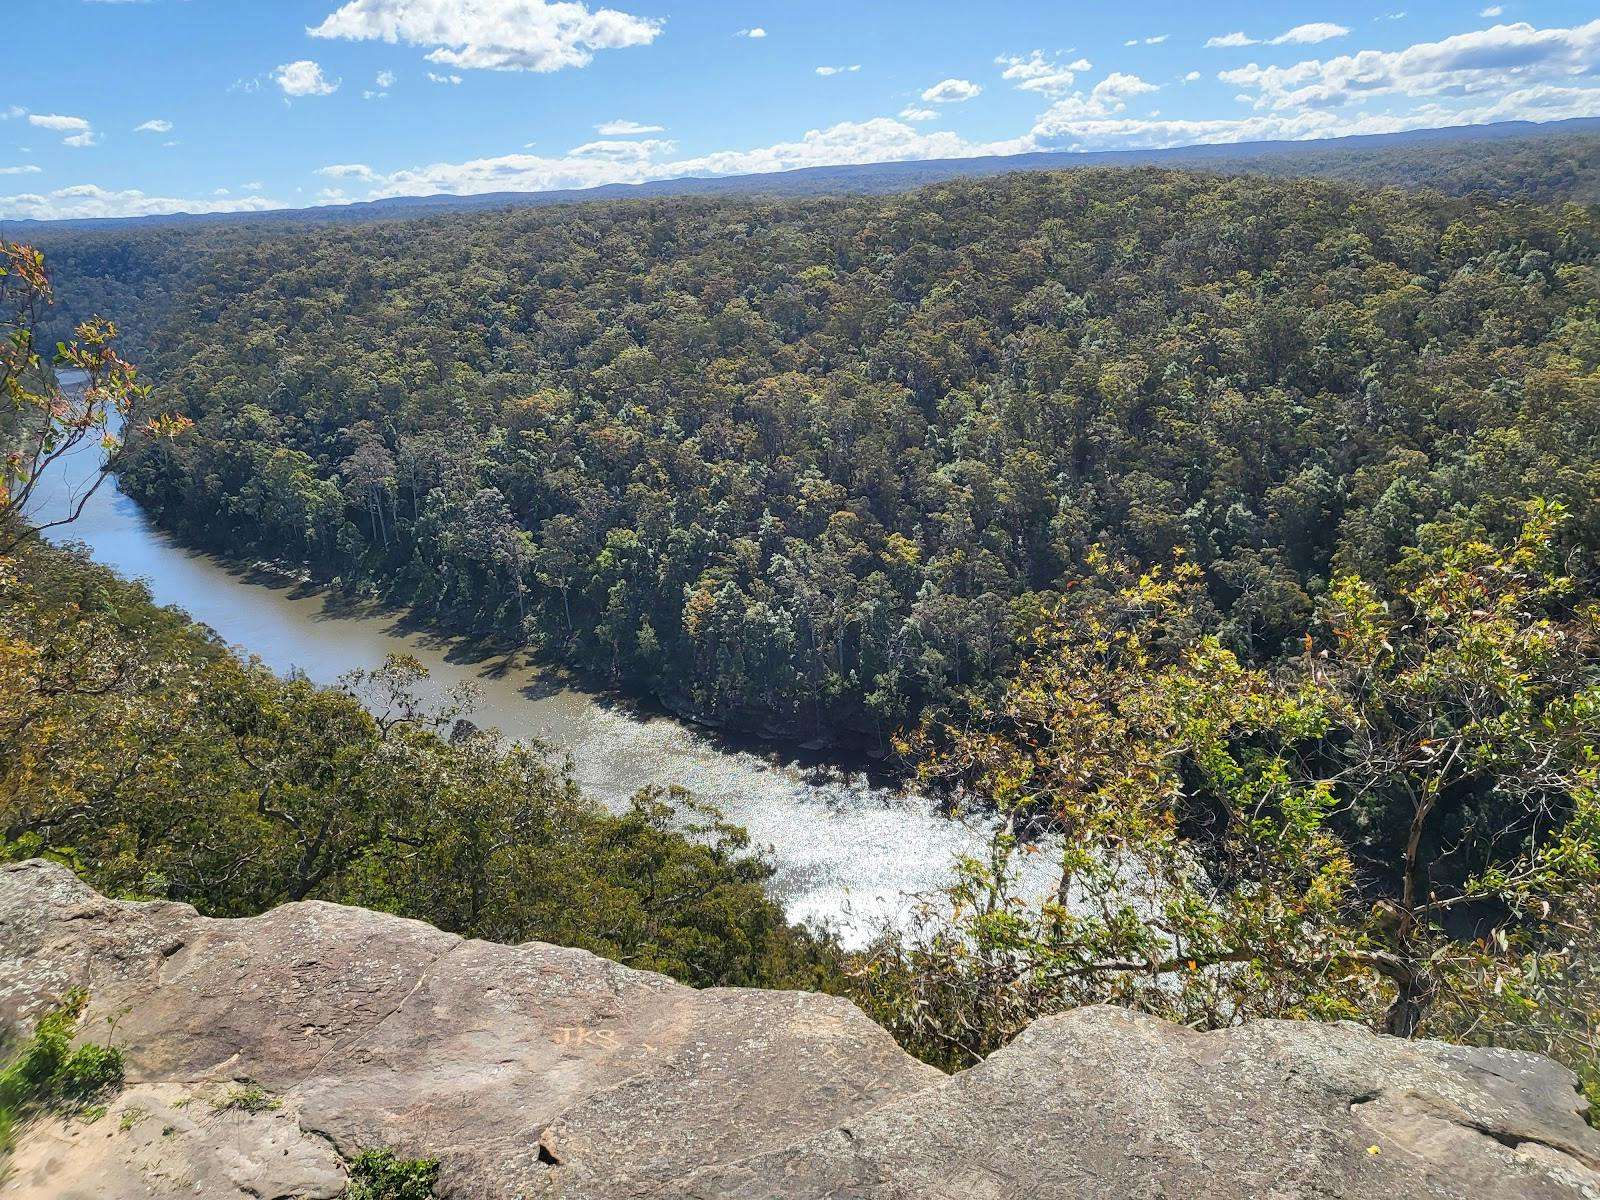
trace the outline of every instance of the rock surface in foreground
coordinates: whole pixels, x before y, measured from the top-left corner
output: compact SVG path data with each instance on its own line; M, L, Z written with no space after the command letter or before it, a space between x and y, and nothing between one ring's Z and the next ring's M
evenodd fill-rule
M413 921L319 903L289 905L254 920L202 919L185 905L108 902L58 866L33 862L0 869L0 1021L30 1018L74 984L92 989L83 1032L125 1048L130 1083L99 1122L37 1123L22 1138L7 1192L24 1200L335 1197L344 1189L346 1161L365 1146L442 1159L441 1194L466 1200L560 1197L1115 1197L1575 1198L1600 1200L1600 1138L1582 1122L1571 1076L1538 1056L1383 1039L1356 1028L1265 1022L1221 1033L1198 1034L1115 1009L1087 1009L1042 1021L987 1063L949 1079L911 1059L848 1002L807 994L688 988L575 951L538 944L510 947L464 940ZM268 1097L246 1104L245 1081Z

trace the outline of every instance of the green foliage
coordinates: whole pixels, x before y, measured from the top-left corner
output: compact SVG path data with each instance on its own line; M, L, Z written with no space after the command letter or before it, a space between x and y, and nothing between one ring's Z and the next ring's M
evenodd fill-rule
M678 794L644 793L630 811L616 816L578 792L561 757L539 745L505 745L492 736L446 739L454 704L433 710L413 698L424 672L402 657L346 680L346 689L324 688L236 659L179 613L153 607L145 590L69 552L35 546L11 563L0 596L0 857L47 855L63 861L108 895L183 900L214 916L250 916L286 901L313 898L352 903L422 919L449 931L511 943L537 939L586 948L634 966L663 971L697 986L815 984L831 978L832 945L789 923L764 889L772 868L750 853L746 835Z
M440 1164L437 1159L400 1159L387 1149L367 1149L356 1155L349 1168L350 1181L342 1200L430 1200Z
M949 1067L980 1059L1039 1014L1093 1001L1129 1004L1193 1025L1218 1026L1257 1016L1365 1019L1403 1036L1434 1032L1470 1042L1524 1046L1560 1057L1593 1081L1600 1033L1592 904L1600 886L1600 799L1596 793L1600 711L1600 612L1570 606L1575 585L1553 552L1564 511L1538 502L1509 549L1471 541L1408 556L1389 595L1356 577L1336 581L1300 657L1271 671L1247 668L1197 621L1198 574L1191 566L1131 576L1102 559L1072 604L1045 612L1017 672L992 707L979 695L946 723L933 723L911 744L932 779L965 789L1016 821L1041 818L1064 835L1058 888L1042 903L1017 891L1017 838L1003 830L988 863L967 862L947 899L907 938L888 938L860 975L867 1005L925 1058Z
M697 199L525 209L251 237L216 258L154 344L160 407L197 423L188 436L133 444L123 483L165 525L209 549L306 563L318 576L399 599L447 625L521 642L713 724L768 733L877 740L963 689L1004 679L1031 612L1088 569L1089 546L1148 563L1179 550L1206 570L1199 617L1245 667L1288 654L1335 576L1381 581L1407 547L1514 534L1522 497L1543 493L1578 515L1562 532L1566 550L1600 548L1600 443L1588 415L1597 399L1600 227L1591 211L1360 190L1321 183L1138 170L1016 175L900 196L835 200Z
M93 318L76 327L73 343L58 342L51 362L84 372L84 386L68 391L57 385L39 349L39 328L52 301L52 290L42 253L32 247L0 240L0 427L0 556L40 530L74 519L108 472L122 443L120 429L150 389L137 382L137 371L115 350L116 325ZM49 466L83 446L99 443L105 454L100 473L78 498L72 513L50 513L42 526L25 519L38 479ZM187 421L171 417L149 427L151 435L164 436L187 426Z
M43 1113L76 1114L86 1112L96 1099L121 1088L123 1081L123 1060L119 1049L89 1042L74 1048L71 1044L89 996L81 989L74 989L58 1005L40 1016L31 1035L0 1067L0 1179L17 1133L25 1122Z

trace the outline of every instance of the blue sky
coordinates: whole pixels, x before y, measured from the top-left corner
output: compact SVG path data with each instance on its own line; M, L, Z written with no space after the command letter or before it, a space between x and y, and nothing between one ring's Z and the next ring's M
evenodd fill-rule
M841 163L1047 150L1091 150L1326 136L1503 120L1600 115L1600 24L1593 1L1540 0L1491 6L1453 3L1118 4L1004 0L983 4L937 0L610 0L614 6L529 0L5 0L13 46L43 48L0 81L0 218L44 218L304 206L393 195L544 189Z

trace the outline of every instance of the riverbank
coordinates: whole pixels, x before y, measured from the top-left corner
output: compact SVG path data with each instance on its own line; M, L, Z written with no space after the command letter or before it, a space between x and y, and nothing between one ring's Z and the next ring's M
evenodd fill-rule
M623 706L501 656L474 661L448 636L425 630L395 611L357 610L279 576L276 588L249 578L249 569L189 551L155 528L133 500L109 485L99 491L78 522L57 532L57 541L82 541L96 559L127 577L146 579L156 602L180 607L231 646L280 672L300 671L319 683L332 683L351 670L375 668L390 653L409 653L430 670L429 693L441 695L464 682L479 689L483 701L470 719L512 738L538 739L567 753L578 786L617 811L643 786L682 786L749 831L753 844L767 850L778 872L770 885L792 919L830 921L856 942L908 910L914 897L942 886L957 855L983 854L991 827L984 820L950 820L932 800L832 758L775 754L772 747L738 747L709 731L663 716ZM60 463L40 491L40 515L68 494L91 464Z
M562 692L578 693L616 715L636 722L671 721L693 728L706 742L725 753L756 756L774 769L797 773L813 785L844 784L861 775L875 790L900 791L912 785L911 773L894 767L887 752L819 740L800 742L777 733L753 733L724 729L674 707L655 694L642 695L609 686L591 674L540 654L535 648L494 635L454 631L400 603L373 596L355 596L321 581L299 565L267 560L244 561L188 547L168 532L162 534L184 552L206 559L250 586L282 591L292 600L318 603L331 618L379 621L398 635L434 649L451 665L495 679L519 675L525 696L547 696Z

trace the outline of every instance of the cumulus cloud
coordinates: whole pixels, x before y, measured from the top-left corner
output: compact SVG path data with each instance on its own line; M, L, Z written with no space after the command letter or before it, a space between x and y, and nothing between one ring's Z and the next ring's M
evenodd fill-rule
M455 68L542 72L588 66L596 51L650 44L660 33L663 22L606 8L594 10L574 0L552 3L541 0L350 0L307 31L312 37L397 42L431 47L427 60Z
M1268 41L1268 45L1301 44L1314 44L1348 35L1351 32L1349 28L1330 22L1314 22L1297 26Z
M298 60L294 62L280 65L271 76L286 96L292 98L330 95L340 87L340 81L330 81L324 76L321 66L313 60Z
M1210 38L1205 44L1207 48L1245 47L1264 44L1274 46L1296 44L1313 44L1345 36L1351 32L1349 28L1330 22L1313 22L1296 26L1277 36L1262 41L1240 32Z
M26 115L28 122L33 126L64 134L61 144L74 148L84 148L97 144L98 137L87 118L57 114L30 114L21 109L13 111L15 116Z
M1391 95L1461 98L1492 92L1504 93L1537 82L1561 82L1582 78L1600 64L1600 19L1571 29L1537 29L1526 23L1501 25L1391 52L1369 50L1325 60L1307 60L1289 67L1262 67L1256 64L1220 73L1220 79L1254 93L1258 107L1280 110L1333 107Z
M109 190L94 184L78 184L48 192L0 196L0 210L15 218L46 220L197 213L262 211L287 207L281 202L258 196L236 197L175 198L150 195L138 190Z
M939 114L936 110L914 107L902 109L898 116L904 120L918 122L925 122L938 119Z
M736 36L754 39L762 39L768 36L766 29L759 27L754 27L747 29L742 29L736 32Z
M925 90L920 96L924 101L934 103L952 103L968 101L979 95L982 90L981 86L966 80L951 78L942 81Z
M1192 83L1200 80L1202 76L1198 70L1192 70L1183 77L1184 83Z
M1005 67L1001 79L1013 82L1019 90L1030 91L1051 97L1065 94L1073 88L1078 73L1092 69L1092 64L1086 59L1080 58L1065 64L1046 58L1040 50L1034 50L1026 57L1014 55L996 57L996 63Z
M604 137L613 136L632 136L663 132L665 128L661 125L645 124L628 120L613 120L595 126L597 132Z
M1091 93L1093 97L1107 103L1115 103L1130 97L1159 90L1159 85L1148 82L1135 75L1113 72L1097 84Z
M1085 120L1108 117L1123 111L1130 98L1160 90L1160 86L1131 74L1112 72L1099 82L1087 93L1078 91L1056 100L1041 121ZM1036 127L1033 135L1040 133Z
M459 86L463 81L463 77L457 74L441 74L430 71L425 74L429 81L438 84L454 86Z
M13 166L0 166L0 175L12 175L35 174L41 172L41 168L33 163Z
M1083 151L1110 149L1150 149L1199 144L1222 144L1266 140L1307 140L1490 123L1510 120L1549 121L1600 115L1600 88L1543 85L1510 91L1488 103L1456 109L1432 101L1400 113L1341 112L1312 108L1289 112L1269 112L1238 119L1191 120L1100 117L1077 110L1070 102L1059 102L1037 120L1030 134L1044 148Z
M52 114L33 114L28 116L29 123L34 126L58 132L88 132L91 126L89 121L81 117Z
M385 173L360 163L332 164L319 173L366 189L366 199L402 195L467 194L507 190L530 191L591 187L616 183L638 183L648 180L777 172L804 167L1017 153L1034 148L1030 137L976 144L948 131L921 131L893 118L875 118L811 131L796 140L754 149L723 151L692 158L673 159L671 141L599 142L583 145L560 157L518 154L454 163L438 163Z
M640 163L651 160L659 154L670 153L676 146L671 140L645 139L636 141L600 140L580 145L568 151L568 157L575 159L597 159L620 163Z
M860 63L846 66L819 66L815 68L815 74L825 77L846 73L852 73L861 71Z

